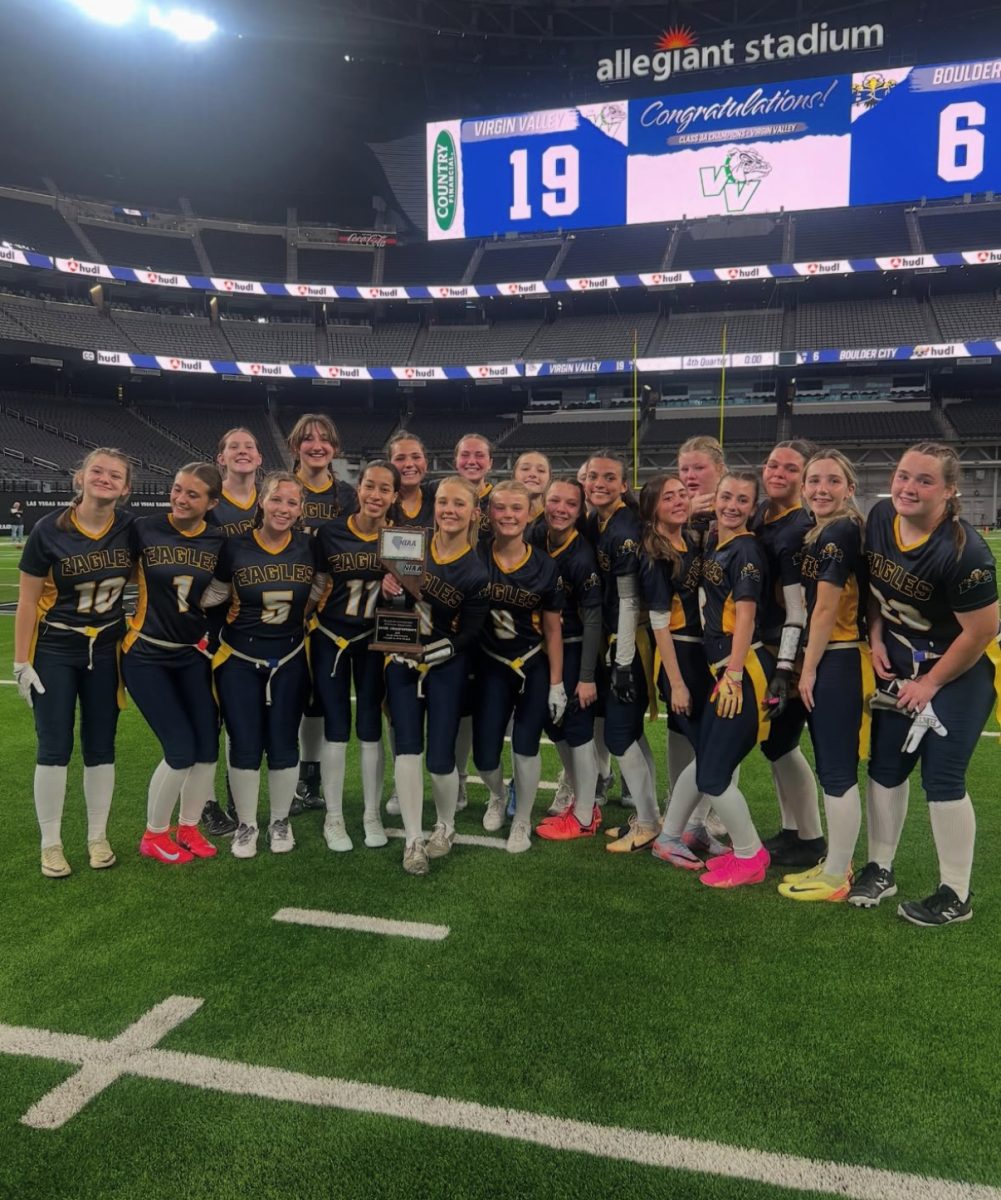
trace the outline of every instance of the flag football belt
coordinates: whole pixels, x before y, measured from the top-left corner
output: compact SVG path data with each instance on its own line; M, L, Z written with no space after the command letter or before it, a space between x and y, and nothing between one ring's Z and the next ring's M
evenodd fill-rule
M417 697L424 699L424 688L425 679L429 671L433 670L435 666L445 665L442 663L428 664L408 656L396 654L388 654L385 660L386 666L391 662L411 668L418 673ZM446 659L446 663L452 659Z
M583 636L573 636L575 637L563 638L563 646L567 645L582 644L583 640Z
M374 629L368 629L352 638L345 638L328 629L318 622L313 628L313 632L321 633L332 641L338 647L330 674L331 678L336 674L339 663L344 651L353 644L369 639L374 636Z
M252 664L259 669L267 669L269 673L267 680L265 694L266 705L270 706L272 702L271 685L274 675L284 666L305 649L305 639L290 652L279 659L266 659L248 655L236 649L227 643L222 642L212 661L213 670L222 665L231 656Z
M528 652L512 659L508 659L485 648L484 653L492 659L510 668L521 680L521 685L519 689L519 695L523 692L526 681L526 677L523 668L532 658L543 650L544 645L541 640Z
M170 650L178 650L193 649L202 654L211 661L212 657L207 648L207 637L203 637L196 643L175 643L155 638L138 630L130 630L135 638L151 644L159 648Z
M103 632L112 628L120 622L116 620L101 626L92 626L80 627L48 620L43 623L48 627L60 630L73 632L88 637L88 670L92 670L94 646L99 635Z

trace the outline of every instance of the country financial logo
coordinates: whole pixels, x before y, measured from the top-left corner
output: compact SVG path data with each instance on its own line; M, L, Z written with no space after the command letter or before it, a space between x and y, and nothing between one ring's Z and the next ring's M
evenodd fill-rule
M704 197L723 197L726 213L743 213L757 191L760 184L772 171L772 166L753 147L732 145L726 148L723 163L718 167L703 167L699 170L702 193Z

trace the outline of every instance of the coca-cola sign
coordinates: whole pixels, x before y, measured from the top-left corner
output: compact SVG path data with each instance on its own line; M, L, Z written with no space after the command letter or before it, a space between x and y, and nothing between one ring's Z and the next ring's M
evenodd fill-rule
M354 245L375 248L383 248L397 244L396 236L388 232L339 230L336 234L335 241L340 244Z

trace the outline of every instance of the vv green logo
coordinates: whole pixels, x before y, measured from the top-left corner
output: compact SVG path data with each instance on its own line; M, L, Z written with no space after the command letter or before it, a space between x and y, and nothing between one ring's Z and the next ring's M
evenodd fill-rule
M754 148L732 145L727 147L722 165L718 167L702 167L699 172L702 194L706 197L723 197L726 213L741 213L745 211L762 182L772 170L772 166Z

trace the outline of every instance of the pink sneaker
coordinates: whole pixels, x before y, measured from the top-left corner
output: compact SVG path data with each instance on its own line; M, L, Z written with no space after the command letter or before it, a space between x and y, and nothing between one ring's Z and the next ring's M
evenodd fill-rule
M770 855L763 846L756 854L749 858L739 858L733 854L713 861L722 864L712 871L707 870L700 878L701 882L707 886L719 888L731 888L763 882L770 862Z
M709 859L706 863L706 867L707 871L714 872L726 866L734 856L733 849L729 849L723 854Z

